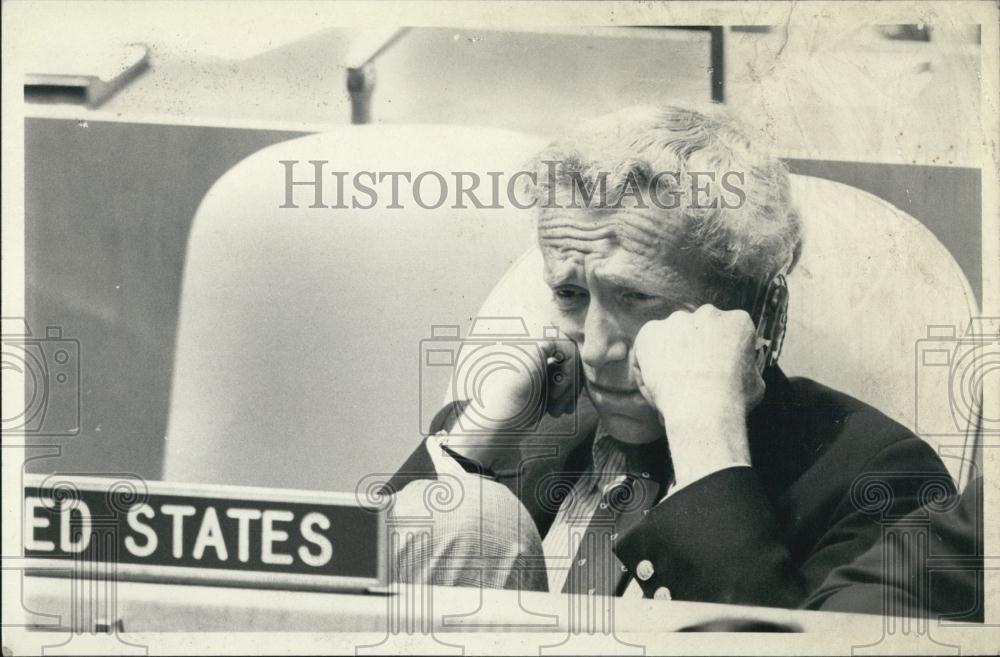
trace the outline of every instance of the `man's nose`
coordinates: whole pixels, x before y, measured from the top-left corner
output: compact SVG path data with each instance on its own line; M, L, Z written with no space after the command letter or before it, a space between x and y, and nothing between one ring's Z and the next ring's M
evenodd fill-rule
M628 354L628 346L620 326L613 315L607 312L598 304L592 302L588 310L584 325L583 345L581 351L581 358L584 364L593 369L598 369L610 363L625 360Z

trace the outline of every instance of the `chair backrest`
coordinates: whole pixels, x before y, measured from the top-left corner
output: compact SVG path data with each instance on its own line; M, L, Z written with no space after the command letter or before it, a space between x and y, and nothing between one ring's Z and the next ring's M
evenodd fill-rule
M804 222L804 245L801 258L789 278L789 322L781 358L782 367L789 376L806 376L863 400L916 432L937 449L960 487L966 483L976 439L966 419L972 415L949 389L948 368L936 367L923 356L928 352L953 352L976 311L976 303L967 281L950 254L923 224L875 196L846 185L813 177L792 175L792 193ZM478 312L482 316L505 315L525 316L533 334L539 334L545 324L558 324L548 290L541 280L542 262L538 249L530 249L507 273ZM938 336L929 340L929 329Z
M419 443L428 415L440 407L448 369L421 370L421 347L436 326L466 325L501 275L530 243L530 218L501 199L501 209L456 208L454 172L476 172L483 179L476 196L490 205L489 171L514 172L542 144L527 135L502 130L437 126L346 126L331 132L307 136L266 148L243 160L216 182L197 211L188 244L177 338L164 472L169 480L351 491L364 475L392 472ZM323 170L325 204L337 203L335 171L346 172L344 193L366 206L370 198L351 183L356 172L442 172L451 195L439 209L420 209L404 179L399 180L399 204L406 209L392 209L391 178L376 185L366 176L361 183L378 188L379 202L370 210L312 208L313 188L295 186L295 208L285 208L285 169L282 160L299 161L292 169L295 181L312 180L312 160L328 160ZM421 202L427 206L437 203L439 185L432 174L421 181ZM442 348L454 347L454 340L441 339Z
M788 337L781 357L787 373L810 377L871 404L925 439L936 448L960 487L966 484L975 445L975 429L969 409L956 409L948 381L923 355L949 340L928 338L948 326L953 337L962 336L979 310L970 285L952 256L931 232L916 219L875 196L843 184L806 176L792 176L792 193L806 224L802 257L789 281L790 301ZM944 348L955 351L954 339Z

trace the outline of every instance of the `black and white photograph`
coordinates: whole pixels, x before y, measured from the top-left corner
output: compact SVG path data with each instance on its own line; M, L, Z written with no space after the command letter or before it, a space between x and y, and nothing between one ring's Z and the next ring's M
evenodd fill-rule
M838 654L995 654L1000 643L1000 537L995 520L1000 491L1000 18L997 2L362 2L9 0L3 3L2 320L3 654Z

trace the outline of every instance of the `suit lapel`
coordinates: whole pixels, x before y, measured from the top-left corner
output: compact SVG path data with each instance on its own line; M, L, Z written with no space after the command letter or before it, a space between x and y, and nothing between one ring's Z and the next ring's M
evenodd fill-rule
M772 502L776 499L794 482L815 459L815 438L803 422L803 403L798 394L795 387L778 367L772 367L765 372L766 394L760 405L752 411L748 419L748 436L752 465Z

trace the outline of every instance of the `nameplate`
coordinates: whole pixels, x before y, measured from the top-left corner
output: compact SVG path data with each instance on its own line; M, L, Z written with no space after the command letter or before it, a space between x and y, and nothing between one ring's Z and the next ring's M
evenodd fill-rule
M38 565L30 574L58 576L94 576L127 580L319 590L364 590L386 586L384 512L375 503L359 501L354 495L266 488L150 482L135 477L109 478L57 475L26 475L24 490L24 555Z

